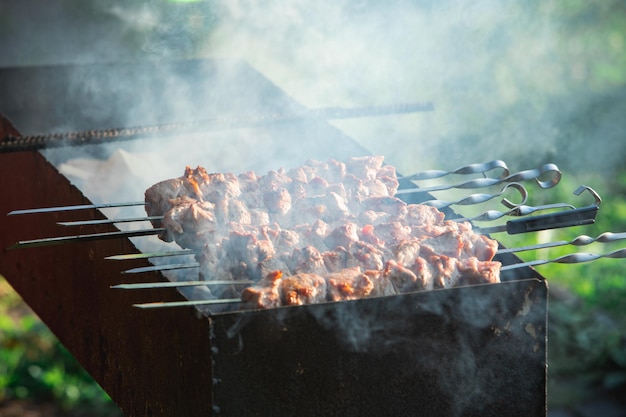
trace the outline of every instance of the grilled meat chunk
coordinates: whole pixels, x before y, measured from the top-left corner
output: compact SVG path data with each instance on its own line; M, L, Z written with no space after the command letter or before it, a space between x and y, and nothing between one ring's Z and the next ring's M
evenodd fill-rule
M277 307L281 305L281 295L280 288L282 275L282 271L274 271L267 274L264 279L257 284L244 289L241 294L242 306L245 308L262 308L264 309Z
M282 297L283 305L299 305L317 303L326 301L326 281L322 276L310 273L299 273L287 277L283 277L281 284Z
M359 267L345 268L337 272L333 272L327 275L328 294L328 298L332 301L350 300L368 297L374 289L374 284L372 280L367 274L363 273Z

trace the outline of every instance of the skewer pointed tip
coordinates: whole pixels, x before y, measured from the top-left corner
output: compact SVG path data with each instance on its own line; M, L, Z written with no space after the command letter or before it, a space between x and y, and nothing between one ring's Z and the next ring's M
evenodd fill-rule
M237 298L231 298L229 299L221 299L201 300L189 301L167 302L156 302L133 304L133 307L144 309L167 308L181 307L192 306L204 305L221 304L240 303L241 300Z

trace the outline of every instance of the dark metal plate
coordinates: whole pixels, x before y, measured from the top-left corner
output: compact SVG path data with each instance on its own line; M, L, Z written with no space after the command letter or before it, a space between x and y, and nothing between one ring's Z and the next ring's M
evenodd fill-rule
M546 336L547 284L540 280L527 280L493 285L477 286L339 303L293 307L212 317L212 340L214 388L214 405L219 411L218 416L378 416L544 416L546 412Z

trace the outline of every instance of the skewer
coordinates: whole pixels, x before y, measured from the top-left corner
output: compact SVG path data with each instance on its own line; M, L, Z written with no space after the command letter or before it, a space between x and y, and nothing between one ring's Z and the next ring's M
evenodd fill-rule
M538 206L532 206L522 205L516 206L505 212L494 210L488 210L474 217L468 218L462 218L450 219L453 221L462 222L466 221L473 222L479 221L477 222L493 221L506 216L526 216L539 211L548 210L559 208L571 209L575 209L575 207L569 204L563 203L553 203L555 204L550 204Z
M480 204L503 195L510 186L519 192L522 200L520 203L516 204L505 198L501 202L507 207L512 209L524 204L527 200L528 194L527 190L520 183L510 183L505 185L499 193L491 194L473 194L458 200L451 202L440 200L430 200L422 202L422 204L434 207L440 210L453 205L471 205Z
M192 255L196 252L189 250L178 250L180 251L162 252L150 252L134 254L126 254L116 255L105 257L105 259L110 260L127 260L144 259L162 257Z
M164 308L183 307L188 306L209 305L239 303L242 301L238 298L232 298L230 299L218 299L200 300L190 301L168 302L153 302L149 303L133 304L133 307L144 309L160 308Z
M142 217L127 218L115 219L102 219L79 221L75 221L57 222L58 225L65 226L80 226L93 225L114 224L121 223L136 222L158 220L162 220L164 216L144 216Z
M456 174L463 175L480 173L484 175L487 172L498 169L502 169L502 172L498 178L503 178L509 175L509 170L505 162L500 160L495 160L485 163L471 164L460 167L452 171L436 170L429 170L420 172L406 176L399 176L398 180L405 179L403 180L417 181L434 179L443 177L449 175Z
M596 216L599 206L592 206L570 210L565 210L560 212L507 221L506 225L474 229L480 233L487 234L505 232L511 235L553 229L594 224Z
M60 237L38 239L32 240L20 241L8 247L8 249L14 249L30 247L34 247L49 246L67 243L86 241L92 241L104 239L111 239L154 235L162 232L166 229L160 228L153 229L146 229L130 231L122 231L98 233L83 235L66 236Z
M209 281L189 281L167 282L138 283L124 284L119 284L111 286L112 289L126 289L124 290L143 289L168 288L214 285L249 285L254 283L254 281L248 280L233 281L231 280L211 280Z
M572 264L589 262L604 258L626 258L626 248L622 248L606 254L580 253L569 254L557 258L545 260L537 260L510 265L502 266L501 271L511 270L526 267L538 266L550 263ZM132 305L135 307L146 309L153 308L166 308L190 306L220 304L240 303L242 299L234 298L228 299L218 299L190 301L168 302L156 302Z
M569 241L561 241L551 242L514 248L507 248L498 250L497 254L515 253L519 252L543 249L567 245L582 246L588 245L595 242L602 243L611 243L626 239L626 232L618 233L606 232L594 238L586 235L579 236ZM199 267L199 263L180 263L176 264L157 265L137 268L124 271L122 272L127 274L180 269L191 269ZM188 250L186 251L155 253L120 255L113 256L105 258L120 260L170 256L181 255L189 255L194 253ZM202 285L207 282L214 283L222 281L192 281L199 284L186 284L189 285ZM173 283L173 285L166 284L165 286L178 286ZM237 281L237 283L243 283L248 281ZM233 281L225 281L229 284Z
M43 213L58 212L79 210L92 209L113 208L118 207L141 206L147 204L143 201L139 201L135 202L127 202L111 203L95 204L91 204L68 206L62 206L42 208L26 209L16 210L12 211L7 214L8 216L15 215L32 214Z
M595 238L585 235L581 235L569 241L561 241L549 242L515 248L509 248L498 250L496 254L514 253L518 252L536 250L549 248L568 245L581 246L585 246L595 242L604 243L611 243L626 239L626 232L619 233L605 232Z
M154 266L140 267L131 269L123 271L122 273L127 274L131 274L149 272L161 271L181 269L191 269L199 267L199 263L187 263L185 264L179 263L177 264L153 265Z
M453 185L443 185L420 188L414 188L398 190L395 194L424 193L454 189L468 189L483 188L493 186L504 183L513 182L520 182L534 180L540 188L546 189L554 186L560 182L561 177L561 173L556 164L545 164L545 165L538 169L521 171L503 178L480 178ZM547 174L550 174L550 178L546 180L541 180L538 178Z
M580 253L569 254L557 258L545 260L538 260L503 266L500 271L512 270L525 267L529 267L552 263L571 264L589 262L603 258L626 258L626 248L622 248L606 254ZM139 304L133 304L134 307L145 309L158 308L167 308L191 306L221 304L240 303L242 299L236 298L228 299L216 299L189 301L167 302L155 302Z
M515 264L502 266L501 271L511 270L524 267L537 266L552 263L572 264L588 262L603 258L626 258L626 248L622 248L609 253L604 254L582 253L575 253L562 256L553 259L541 260L536 260Z
M486 234L502 232L506 232L509 234L516 234L551 229L592 224L595 223L595 217L602 201L601 197L592 188L585 185L580 185L573 193L578 196L587 190L594 198L594 204L580 208L576 208L568 204L562 203L534 207L522 205L514 207L509 211L505 213L491 210L473 218L457 219L453 219L456 221L491 221L506 215L525 216L539 210L558 208L571 208L571 210L563 210L559 212L535 216L522 219L510 220L505 225L483 228L477 228L476 231Z

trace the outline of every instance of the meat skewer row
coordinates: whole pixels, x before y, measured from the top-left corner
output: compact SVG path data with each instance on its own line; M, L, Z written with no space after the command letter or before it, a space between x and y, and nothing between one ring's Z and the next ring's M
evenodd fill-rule
M351 158L345 163L332 160L326 163L311 161L296 169L272 171L261 177L252 172L241 174L210 174L203 168L186 168L184 176L156 184L146 191L146 210L150 216L163 216L163 220L154 220L154 226L164 228L161 238L197 252L196 258L200 265L200 280L252 280L257 283L240 293L235 285L213 286L211 290L216 297L242 297L244 305L259 308L349 299L488 282L499 282L500 263L492 261L497 249L497 242L473 231L469 223L445 221L443 213L433 207L406 203L395 196L398 185L395 168L383 165L383 157Z

